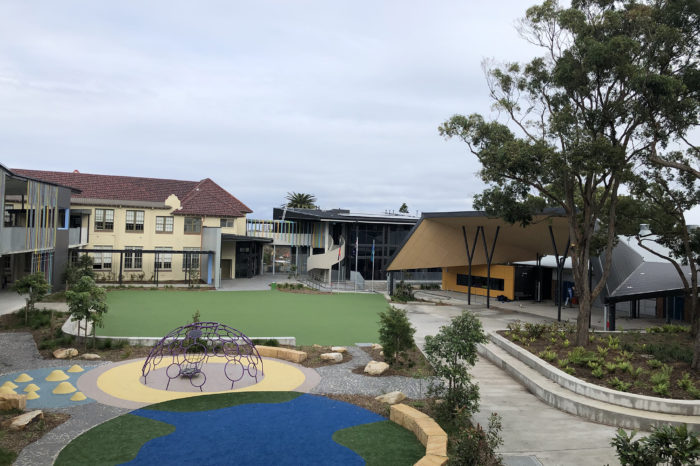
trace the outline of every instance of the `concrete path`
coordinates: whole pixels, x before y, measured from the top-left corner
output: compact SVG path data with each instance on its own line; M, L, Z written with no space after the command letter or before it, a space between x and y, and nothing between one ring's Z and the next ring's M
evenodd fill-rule
M502 416L504 446L500 449L507 464L529 465L591 465L618 464L614 449L609 444L615 432L615 428L586 421L553 408L539 400L516 381L488 361L480 359L472 372L474 379L479 384L481 397L480 410L474 417L474 421L487 426L490 413L495 412ZM427 304L399 305L406 310L409 318L417 330L415 335L416 343L422 348L426 335L435 335L441 326L448 324L450 319L460 314L466 306L439 306ZM537 315L489 309L480 306L472 310L480 319L485 329L490 331L505 328L508 322L516 320L534 322L550 320Z
M0 315L9 314L16 311L20 309L24 306L26 302L24 296L20 295L16 292L9 289L4 290L0 291Z
M252 278L242 278L221 280L221 287L217 291L255 291L270 290L270 283L283 283L293 280L288 280L288 274L277 274L275 275L269 274L259 275Z

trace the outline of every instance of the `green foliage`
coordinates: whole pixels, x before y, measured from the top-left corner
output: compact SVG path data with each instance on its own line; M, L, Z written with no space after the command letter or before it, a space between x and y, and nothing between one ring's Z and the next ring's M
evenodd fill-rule
M468 418L478 409L479 394L477 385L472 383L468 369L475 364L477 356L477 344L487 342L479 319L464 310L461 315L452 319L450 324L442 327L436 336L426 336L424 351L429 362L435 370L436 377L432 380L429 389L429 395L444 399L442 403L435 405L435 410L439 419L449 422L461 417Z
M604 376L604 372L602 366L598 366L591 371L592 375L599 379L600 379Z
M414 300L413 289L412 285L401 280L394 288L394 292L392 295L392 300L403 303Z
M285 198L287 200L286 207L294 208L311 209L317 208L316 207L317 198L312 194L292 192L288 192Z
M379 340L383 347L384 354L389 363L392 364L402 357L405 352L413 347L415 343L413 337L415 330L411 325L404 310L399 309L393 306L389 306L387 310L379 313L380 320L379 323Z
M474 427L468 427L460 430L454 445L453 449L450 453L450 458L448 464L452 465L469 466L493 466L503 464L501 456L496 451L503 443L500 433L502 429L502 421L500 416L493 412L489 418L489 424L487 432L478 424Z
M404 201L399 209L399 212L402 213L409 213L409 210L407 205Z
M647 361L647 365L651 368L653 369L657 369L663 366L663 364L661 361L654 359L652 359Z
M578 346L568 353L568 358L572 364L582 367L588 365L589 362L596 361L598 357L593 351L587 351L583 346Z
M613 388L620 391L624 391L624 392L628 391L631 386L631 383L628 383L621 380L617 377L613 377L608 380L608 384Z
M26 294L25 321L25 325L28 321L28 312L33 311L36 303L41 301L49 292L51 287L46 280L43 273L37 271L37 273L26 275L17 280L14 285L14 290L19 294Z
M88 276L83 276L70 290L66 292L66 298L71 316L71 320L76 320L80 321L84 319L88 322L92 322L94 335L96 335L95 327L101 327L103 323L103 315L108 309L106 302L106 294L105 290L96 285L93 279ZM84 337L87 338L87 333Z
M700 399L700 389L696 388L694 382L690 378L690 373L685 372L681 379L677 380L677 385L691 396L696 399Z
M92 258L87 254L82 254L78 259L76 264L67 266L62 276L62 280L66 283L68 289L69 289L79 282L83 276L88 276L95 279L95 277Z
M544 350L546 351L541 351L538 355L540 358L548 362L550 362L554 361L557 357L557 353L554 351L548 350Z
M687 425L675 426L665 425L658 428L652 428L652 432L649 436L634 440L637 432L633 431L628 435L622 428L618 429L616 436L612 439L611 444L615 449L621 465L626 466L650 466L658 464L669 464L675 466L697 464L696 462L700 457L700 443L696 433L688 432Z
M614 337L611 335L609 335L607 341L607 347L612 350L618 350L620 346L620 341L619 337Z
M681 361L690 364L693 358L693 351L692 349L677 342L672 341L667 343L649 344L645 345L644 349L646 353L653 355L657 359L664 362L675 361Z
M666 324L662 326L651 327L647 329L647 333L668 333L672 334L681 333L686 333L690 332L690 327L688 326L676 324Z

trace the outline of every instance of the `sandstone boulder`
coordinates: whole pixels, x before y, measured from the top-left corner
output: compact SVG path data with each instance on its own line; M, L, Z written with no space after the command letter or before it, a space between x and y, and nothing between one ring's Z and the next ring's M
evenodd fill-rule
M342 362L343 358L342 354L338 352L332 352L330 353L324 353L320 355L321 360L326 361L330 361L335 363Z
M53 356L57 359L61 359L72 358L78 356L79 353L77 349L73 348L59 348L53 352Z
M364 367L364 372L370 375L382 375L385 371L389 369L389 364L383 362L371 361Z
M383 346L375 343L376 344L372 344L372 349L375 350L383 350Z
M82 355L81 358L85 360L95 360L102 359L100 355L92 353L86 353Z
M26 408L26 395L22 394L6 393L8 394L0 393L0 410L17 410L24 411Z
M43 412L40 410L36 410L34 411L28 412L11 419L9 423L9 428L12 430L23 430L32 422L44 418Z
M347 348L342 346L333 346L332 348L331 346L331 351L339 353L345 353L347 352Z
M392 391L394 392L387 393L383 395L377 396L375 399L381 402L387 403L391 405L398 403L403 401L407 396L400 391Z

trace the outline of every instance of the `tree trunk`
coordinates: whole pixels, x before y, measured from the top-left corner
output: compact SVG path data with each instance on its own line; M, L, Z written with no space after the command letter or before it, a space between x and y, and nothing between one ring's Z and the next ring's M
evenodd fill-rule
M588 346L589 342L589 317L591 314L591 303L590 289L587 293L579 295L579 311L577 320L576 343L577 346Z

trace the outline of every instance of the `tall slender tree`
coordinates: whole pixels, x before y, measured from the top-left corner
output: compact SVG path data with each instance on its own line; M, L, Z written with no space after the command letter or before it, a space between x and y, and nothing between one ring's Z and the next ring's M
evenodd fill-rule
M573 275L580 298L576 345L588 345L588 323L593 301L603 290L610 268L615 240L618 189L631 179L633 164L659 146L665 146L697 125L697 100L700 73L698 69L699 7L697 0L572 0L570 8L561 7L555 0L548 0L529 9L519 27L522 37L543 50L544 55L524 64L510 63L500 66L485 64L491 99L508 122L486 121L481 115L455 116L438 128L442 136L461 138L482 164L481 178L491 186L476 199L475 205L512 221L529 222L535 209L543 204L532 200L541 195L549 204L562 207L568 219L571 243ZM600 251L605 253L601 280L594 288L589 285L589 256ZM606 219L602 247L597 232L601 219Z

